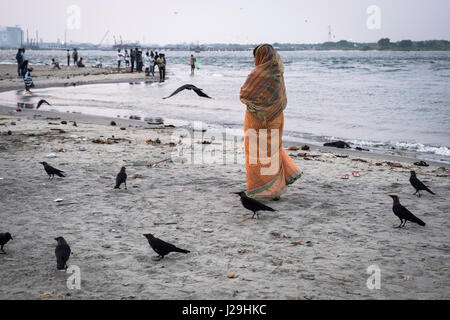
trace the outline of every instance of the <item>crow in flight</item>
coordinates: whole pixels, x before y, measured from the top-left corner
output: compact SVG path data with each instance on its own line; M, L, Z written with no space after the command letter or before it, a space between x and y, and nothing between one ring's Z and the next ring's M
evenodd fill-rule
M190 251L178 248L175 246L171 244L159 239L155 237L151 234L144 234L153 250L158 254L157 259L158 257L158 261L164 258L164 256L171 252L178 252L186 254L190 252Z
M393 200L393 211L394 213L401 221L400 225L396 228L401 228L405 226L406 222L409 221L419 224L421 226L425 226L426 224L421 220L414 215L406 208L400 204L398 196L394 195L389 195Z
M51 104L46 101L47 100L41 99L38 103L36 109L39 109L41 105L45 103L46 104L51 106Z
M165 99L169 98L186 89L189 90L193 90L201 97L210 98L211 100L211 97L210 97L202 91L202 89L196 87L196 86L189 84L185 84L187 85L184 85L175 90L172 94L167 97L162 98Z

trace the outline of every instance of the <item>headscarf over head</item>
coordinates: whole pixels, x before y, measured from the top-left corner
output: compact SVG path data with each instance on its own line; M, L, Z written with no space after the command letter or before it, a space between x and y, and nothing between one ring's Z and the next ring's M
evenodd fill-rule
M287 104L287 100L284 79L283 75L284 69L281 59L277 51L270 44L263 44L256 48L255 53L255 67L248 76L246 81L241 88L240 95L241 102L244 103L249 111L254 113L263 123L267 124L276 118L285 108Z

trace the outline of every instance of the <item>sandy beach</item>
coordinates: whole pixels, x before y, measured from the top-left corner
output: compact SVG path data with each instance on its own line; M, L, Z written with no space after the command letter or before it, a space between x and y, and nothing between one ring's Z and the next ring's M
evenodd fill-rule
M146 77L144 72L138 73L136 72L132 73L124 68L119 72L113 67L96 68L90 67L79 68L74 66L69 67L62 65L60 70L54 69L50 66L40 65L32 65L33 71L31 74L37 88L54 87L59 86L92 84L99 83L112 83L136 81L155 81L153 76ZM17 75L17 65L9 64L0 64L0 92L12 90L23 89L24 85L23 79Z
M252 213L243 208L235 192L245 189L245 166L241 163L193 164L174 160L173 150L193 147L183 140L172 142L171 137L178 128L150 125L141 121L38 110L15 112L13 108L0 107L0 200L2 205L0 232L10 232L14 239L5 246L6 255L0 255L0 299L411 299L450 299L449 194L449 174L436 162L427 167L416 167L411 159L314 146L310 151L289 150L303 175L278 202L268 202L277 212L261 212L259 220L251 219ZM81 290L69 290L65 284L69 274L56 270L54 251L57 236L64 236L73 251L68 263L81 269ZM143 237L146 232L191 251L188 255L173 253L157 263L151 259L156 255ZM392 212L392 201L388 194L397 194L402 204L427 223L424 228L407 222L405 229L395 229L399 222ZM418 198L408 181L410 170L415 170L419 178L435 192L435 196L427 193ZM372 291L367 288L367 267L377 265L381 272L381 289ZM115 177L122 166L127 166L129 190L113 190ZM67 177L49 180L40 162L44 161L66 172ZM216 152L227 152L241 160L243 156L243 140L238 136L235 151L217 145ZM91 76L77 75L69 80L51 78L54 84ZM1 87L15 82L2 76ZM348 181L340 178L343 173L351 174ZM360 171L360 177L351 176L353 170ZM101 81L102 75L92 76L95 81ZM399 167L390 166L387 162L399 163ZM107 143L93 143L100 138ZM109 125L113 119L117 126Z

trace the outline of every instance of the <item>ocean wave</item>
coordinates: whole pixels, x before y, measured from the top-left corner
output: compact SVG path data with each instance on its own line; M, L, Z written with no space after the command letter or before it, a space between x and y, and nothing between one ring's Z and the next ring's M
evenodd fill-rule
M447 147L441 146L429 146L419 143L418 143L417 143L395 142L397 143L393 143L394 147L405 150L418 152L425 153L431 153L442 156L449 156L450 158L450 151Z
M392 147L387 144L382 142L381 142L365 140L349 140L348 142L351 144L356 145L362 147L366 147L383 148L388 148Z
M420 143L413 143L393 141L388 142L384 142L365 140L348 140L339 138L331 137L325 137L325 141L330 141L343 140L351 144L356 146L369 148L388 149L393 149L392 148L408 151L420 153L428 153L437 155L442 156L450 157L450 148L443 146L435 146L427 145Z

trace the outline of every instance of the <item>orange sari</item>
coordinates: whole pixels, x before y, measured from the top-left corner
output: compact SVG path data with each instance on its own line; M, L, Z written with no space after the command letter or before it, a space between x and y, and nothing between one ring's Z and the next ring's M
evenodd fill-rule
M244 142L246 161L247 196L260 200L273 199L279 198L285 191L288 184L295 182L301 176L301 172L294 162L283 148L282 141L282 136L284 124L284 115L283 111L287 103L283 76L284 68L277 52L269 45L261 45L255 52L255 67L248 77L241 90L240 99L247 107L244 124Z

